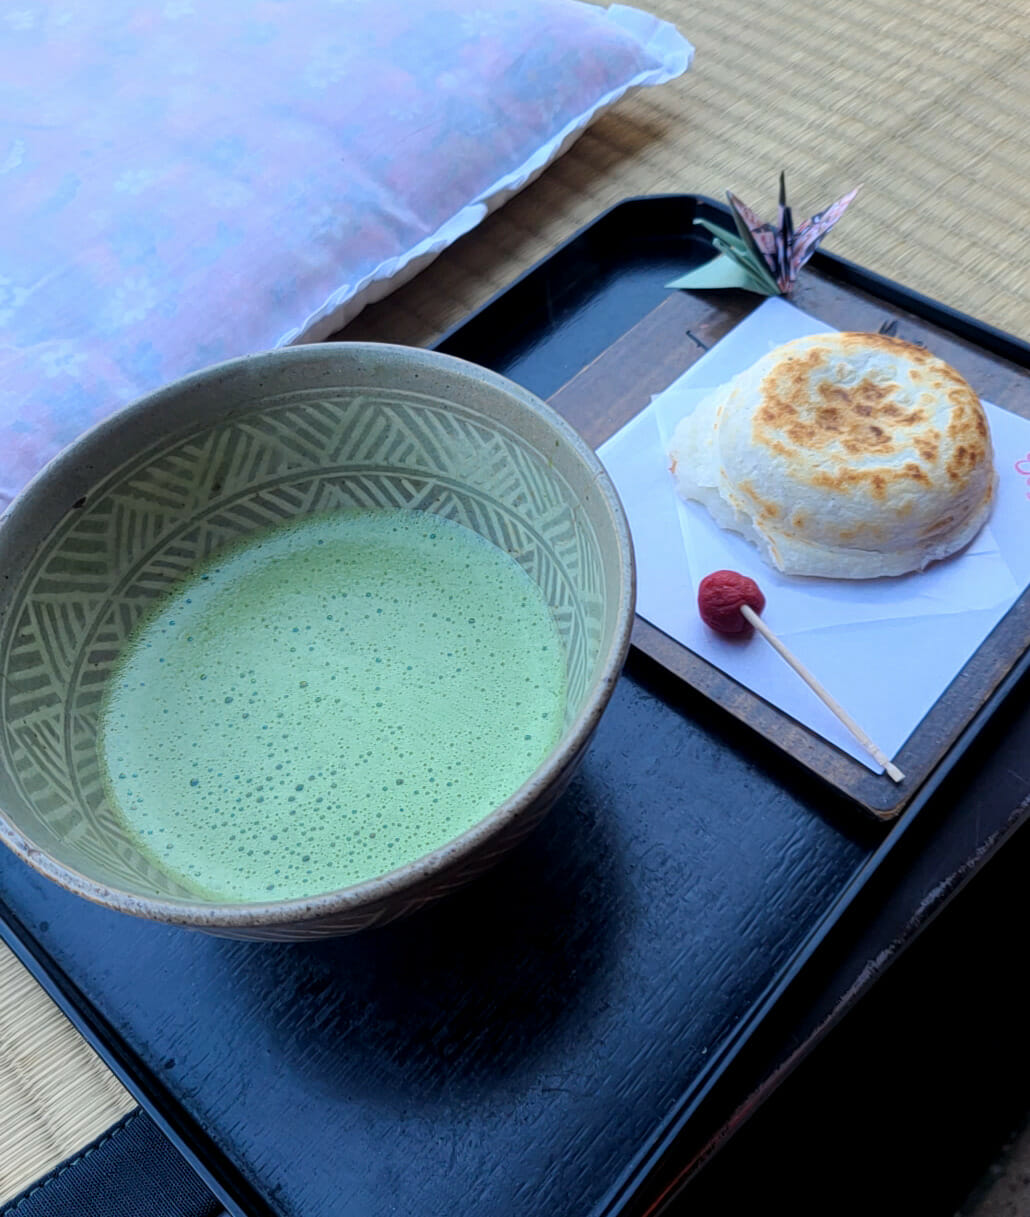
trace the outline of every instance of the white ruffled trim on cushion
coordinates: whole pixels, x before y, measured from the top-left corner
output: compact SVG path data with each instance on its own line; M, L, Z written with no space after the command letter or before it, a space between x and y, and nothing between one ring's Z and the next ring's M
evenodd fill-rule
M606 20L633 36L656 62L654 67L639 73L605 95L570 121L516 168L505 174L437 229L434 233L405 252L383 261L355 284L344 284L299 326L287 331L278 341L276 346L321 341L341 329L368 305L382 299L415 276L460 237L472 230L490 213L520 191L569 148L592 121L632 89L664 83L685 73L693 62L694 48L672 24L631 6L615 4L603 12Z

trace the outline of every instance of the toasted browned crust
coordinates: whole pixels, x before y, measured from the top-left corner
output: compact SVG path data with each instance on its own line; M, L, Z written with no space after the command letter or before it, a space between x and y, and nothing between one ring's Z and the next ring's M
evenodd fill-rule
M797 468L797 476L828 492L847 493L862 485L874 499L883 500L897 482L929 483L940 476L962 483L988 456L988 429L982 406L974 390L957 371L919 346L892 337L858 332L828 336L827 342L786 356L768 371L761 383L760 402L753 416L753 440ZM881 370L888 365L905 370L901 378L885 379ZM856 380L855 368L869 369Z
M707 398L679 425L669 451L679 492L704 504L719 523L753 539L774 566L795 573L861 578L916 570L959 549L975 535L990 512L996 484L988 421L975 391L955 369L921 347L883 335L845 332L810 335L778 346Z

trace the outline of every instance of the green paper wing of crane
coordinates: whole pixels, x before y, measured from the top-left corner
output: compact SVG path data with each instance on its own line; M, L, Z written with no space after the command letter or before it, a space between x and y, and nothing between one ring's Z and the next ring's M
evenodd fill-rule
M706 290L722 288L736 288L764 295L779 295L779 288L765 266L754 257L751 250L738 235L700 218L694 222L708 229L713 235L715 246L720 252L716 257L682 276L665 284L667 288Z

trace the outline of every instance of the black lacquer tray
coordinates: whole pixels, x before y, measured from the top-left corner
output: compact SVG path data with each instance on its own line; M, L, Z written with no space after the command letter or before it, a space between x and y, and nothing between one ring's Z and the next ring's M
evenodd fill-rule
M1026 694L1027 653L1018 647L1019 605L1002 649L959 720L940 733L890 826L875 819L867 790L818 769L805 743L715 695L640 629L627 668L577 778L543 826L485 879L406 921L363 935L306 946L228 942L120 916L67 895L5 852L0 853L0 931L234 1214L332 1217L341 1214L589 1215L630 1209L644 1165L687 1132L692 1110L734 1062L872 880L950 808L949 774L980 761L971 746L1003 702L1010 717ZM667 384L756 301L734 293L672 294L662 285L712 252L692 217L722 210L691 195L631 200L611 210L445 338L441 348L500 370L565 410L595 444L620 425L617 415ZM1025 383L1030 347L820 253L797 303L823 317L830 302L855 312L857 329L897 320L901 336L924 340L966 373L985 396L1008 406ZM597 410L590 426L579 421L591 395Z

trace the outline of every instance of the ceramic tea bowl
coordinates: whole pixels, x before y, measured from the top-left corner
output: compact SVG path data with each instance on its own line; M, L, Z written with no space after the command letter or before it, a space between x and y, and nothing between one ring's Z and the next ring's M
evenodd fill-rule
M499 375L437 353L388 345L339 343L288 348L211 367L151 394L92 429L47 466L0 519L0 838L28 864L72 893L124 913L232 937L298 939L353 932L406 914L483 872L537 824L566 786L599 722L626 657L634 606L634 566L627 524L613 486L592 451L550 407ZM258 902L211 897L164 868L127 825L104 778L99 722L107 690L132 630L179 581L215 553L270 525L343 508L378 506L427 511L472 529L512 556L546 594L565 652L566 704L558 741L522 785L452 840L375 877L335 890Z

